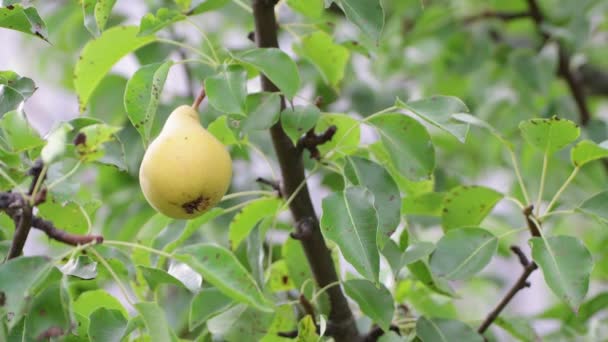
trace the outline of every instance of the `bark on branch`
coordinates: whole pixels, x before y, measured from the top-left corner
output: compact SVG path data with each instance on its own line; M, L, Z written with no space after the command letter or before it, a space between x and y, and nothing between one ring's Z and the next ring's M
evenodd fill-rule
M320 230L319 223L309 194L308 187L304 184L290 204L290 210L295 222L301 222L308 219L312 224L312 229L308 238L300 240L318 286L323 287L337 281L338 278L330 252L326 245ZM284 196L288 198L294 193L300 184L305 183L305 172L301 155L283 130L280 123L276 123L270 130L274 148L280 165L282 175ZM340 286L332 286L327 291L331 307L329 317L332 329L332 335L336 341L359 341L360 337L351 311ZM275 0L254 0L252 4L255 26L255 42L260 48L278 47L276 18L274 10ZM277 92L278 88L266 77L262 75L261 80L263 91ZM286 101L282 98L281 102L283 109Z

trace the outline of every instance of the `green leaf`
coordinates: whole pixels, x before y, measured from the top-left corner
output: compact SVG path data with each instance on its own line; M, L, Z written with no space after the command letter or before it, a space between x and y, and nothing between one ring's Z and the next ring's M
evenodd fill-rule
M13 152L23 152L43 145L44 143L37 131L34 130L29 123L25 115L22 111L12 111L5 114L0 120L0 125L6 141Z
M509 149L513 150L513 144L509 141L494 127L487 122L476 117L470 114L464 113L451 114L451 118L465 123L486 129L493 135L503 144Z
M94 311L90 316L90 321L88 331L88 335L91 341L92 342L121 341L127 330L127 321L120 310L107 309L102 307Z
M6 28L22 32L36 36L48 42L48 34L45 22L43 20L39 15L35 7L24 7L20 4L13 4L12 6L0 7L0 27Z
M230 0L206 0L201 3L197 5L189 11L188 10L187 15L195 15L210 11L212 11L220 8L230 2Z
M32 79L20 76L16 73L11 71L0 71L0 118L9 111L18 110L27 99L33 94L36 89L36 86Z
M443 205L443 200L446 193L438 192L430 192L415 196L410 196L403 198L402 202L401 213L407 215L440 216L441 216Z
M301 288L307 280L313 279L312 272L308 265L308 261L300 242L294 239L287 239L282 248L282 253L283 259L286 263L291 280L297 288ZM311 296L312 294L311 287L308 287L303 293L307 296Z
M232 299L226 296L216 288L204 288L193 298L190 305L189 318L189 326L190 330L193 330L205 322L210 318L218 314L227 310L233 303Z
M348 157L344 168L344 172L346 176L353 185L360 185L366 188L372 192L374 196L374 205L376 208L378 216L378 234L377 241L381 249L384 243L396 229L400 222L400 212L401 202L400 193L396 183L387 171L381 166L369 160L357 157Z
M432 253L436 246L433 243L425 241L418 241L418 242L411 244L406 248L401 257L401 261L402 265L407 265L416 262L425 258Z
M325 82L337 89L338 85L344 77L346 66L350 57L350 53L348 49L334 42L332 37L323 31L318 31L301 39L301 45L294 46L294 50L302 57L310 61L319 71Z
M447 296L454 297L455 295L454 290L450 286L448 282L445 278L437 277L432 273L428 264L426 260L422 259L417 261L407 264L408 269L412 275L427 287L437 293Z
M606 203L608 203L608 191L604 191L594 195L583 202L576 210L583 213L593 216L608 223L608 212L606 209Z
M249 111L248 116L241 121L241 129L245 132L250 132L256 130L265 130L269 128L279 120L280 108L280 95L277 93L271 93L264 92L260 93L256 93L247 95L246 105Z
M467 226L475 226L481 223L490 212L499 200L503 198L502 194L492 189L475 185L473 186L459 186L452 189L446 194L443 200L442 219L442 223L444 230Z
M363 33L374 39L377 43L380 39L381 34L384 26L384 10L380 1L381 0L338 0L338 3L346 15L349 20L359 27Z
M223 213L223 209L216 207L210 210L202 215L194 219L188 220L183 230L179 236L174 240L166 245L162 250L167 253L171 253L179 247L185 244L186 241L194 234L206 223L212 220L217 217Z
M95 89L116 62L129 53L156 40L155 36L137 37L138 26L116 26L104 31L99 38L89 41L83 49L74 70L74 82L75 90L79 98L80 108L83 112Z
M275 315L274 313L262 312L242 304L233 307L214 317L207 322L207 326L210 332L215 336L221 336L224 341L260 341L266 335L268 327L270 327L273 322Z
M149 334L151 337L150 342L168 342L172 341L177 342L177 339L172 335L174 335L168 323L164 312L157 302L141 302L134 305L137 310L142 317Z
M526 121L522 121L519 125L522 135L527 142L538 149L545 154L550 155L557 151L562 149L577 139L580 134L580 128L572 121L555 117L548 119L531 119Z
M293 108L287 108L282 111L281 116L281 124L285 132L290 138L294 145L296 145L301 136L307 133L312 128L313 128L319 119L320 115L319 109L313 105L309 105L307 106L296 106Z
M493 322L507 332L512 336L523 342L539 340L540 338L536 333L533 327L531 326L529 318L519 317L507 317L503 318L500 316Z
M318 342L320 338L316 331L316 326L313 319L311 315L307 315L303 318L302 318L298 324L298 331L297 342Z
M185 15L176 10L164 8L159 8L155 14L147 13L142 17L139 28L138 36L144 36L153 34L174 23L186 19Z
M516 73L515 77L516 81L520 81L532 90L545 95L549 87L555 74L554 64L548 63L539 56L535 55L532 50L522 49L515 49L509 56L509 67Z
M138 264L137 268L142 274L148 285L151 290L155 291L160 285L164 285L168 284L171 285L175 285L186 289L185 285L179 280L172 275L168 273L161 269L139 265Z
M287 5L294 10L310 18L316 19L320 17L325 9L324 6L323 0L287 0Z
M104 29L114 6L117 0L83 0L82 3L84 18L84 22L85 26L90 33L95 36L98 37Z
M208 125L207 130L224 145L229 146L227 145L238 144L239 142L234 133L230 128L227 121L228 119L227 115L222 115Z
M44 163L48 165L54 162L62 156L64 155L67 148L67 134L73 130L73 126L66 122L63 122L58 126L48 135L46 144L41 151L41 157Z
M608 157L608 140L598 144L592 141L588 140L583 140L576 144L571 150L571 161L575 167L581 167L589 162L599 159Z
M300 79L298 69L294 61L284 52L277 48L257 48L238 54L235 58L242 62L253 66L262 73L276 85L288 99L292 99L296 94L300 87Z
M531 239L532 251L533 260L538 264L542 271L546 282L549 287L554 293L558 297L568 305L576 312L588 291L589 281L590 276L593 266L593 262L591 254L585 246L578 238L570 236L555 236L544 239L537 237Z
M436 249L431 256L429 262L432 272L438 276L444 277L450 280L465 280L470 278L487 266L496 252L498 245L498 239L492 234L486 230L475 227L468 227L460 229L453 229L449 231L441 238L437 244Z
M47 284L47 287L39 293L33 298L33 302L25 319L26 333L30 337L26 340L41 340L40 336L50 329L59 329L62 331L67 331L71 328L71 323L68 309L69 303L66 302L67 298L65 296L67 295L61 287L59 282L51 284Z
M425 121L451 134L464 144L468 132L469 126L453 118L453 114L464 113L469 111L465 103L456 97L448 96L433 96L431 97L405 103L398 98L395 104L398 107L408 110Z
M258 287L255 281L243 266L229 250L216 245L203 243L186 247L180 250L180 254L176 256L177 259L187 264L202 275L204 280L215 286L226 295L236 300L252 306L262 311L268 312L273 311L267 300Z
M362 279L352 279L343 283L346 294L356 302L363 313L369 317L381 327L383 331L388 331L394 314L394 301L390 292L384 285L380 284L376 286L372 282Z
M414 119L408 116L397 113L388 113L375 116L370 119L369 123L376 127L382 142L388 152L393 164L401 174L411 180L417 181L427 179L431 176L435 166L435 151L430 137L424 126Z
M133 125L141 135L145 146L149 143L152 126L155 118L161 95L169 70L173 64L172 60L161 63L156 63L143 66L135 72L131 78L127 83L124 95L124 105L129 119Z
M8 323L9 328L13 327L25 313L26 306L31 300L31 293L38 282L44 279L53 266L47 258L41 256L27 257L22 257L11 259L0 265L0 291L3 295L5 301L2 309L7 313L13 313L12 319Z
M96 310L102 308L119 311L124 317L129 317L127 310L122 305L118 300L103 289L98 289L84 292L73 302L73 311L87 318Z
M93 279L97 277L97 262L93 261L89 256L81 255L74 258L71 258L66 264L62 265L60 269L64 274L87 280Z
M101 206L101 202L97 201L89 202L83 206L75 202L70 201L66 203L62 204L54 200L49 200L38 206L38 215L42 218L53 222L57 227L61 227L61 229L73 234L86 234L90 228L88 220L92 217L97 209Z
M247 91L246 87L247 75L246 70L239 66L229 66L216 75L205 79L205 86L206 94L210 104L219 111L230 114L235 114L246 115L247 111L246 105Z
M272 292L280 292L292 290L296 288L289 275L289 272L287 264L285 260L278 260L272 264L268 272L269 273L268 282L269 287Z
M322 156L332 159L342 158L353 153L358 149L360 141L360 125L359 121L345 114L331 113L323 113L315 126L315 131L317 134L321 134L326 131L329 126L336 126L337 129L331 140L326 142L318 147L319 150ZM327 155L332 152L331 156Z
M379 256L377 244L378 215L374 205L374 196L370 191L360 186L346 188L342 193L335 193L323 199L322 205L323 211L321 219L321 229L325 237L335 242L346 260L363 276L368 280L378 283L379 269Z
M423 316L418 319L416 326L416 335L424 342L442 342L457 341L478 342L482 342L484 341L483 337L472 329L471 327L460 321L440 318L432 318L430 319Z
M248 236L251 231L259 221L267 217L274 216L282 205L282 200L275 198L261 198L263 199L255 200L246 206L235 216L230 225L229 230L229 241L232 250L236 250L242 241Z
M83 127L78 133L79 137L76 146L76 151L78 154L81 161L88 162L98 160L104 156L106 150L103 145L104 143L112 141L116 139L115 134L122 129L122 127L112 126L101 123L99 124L94 124Z

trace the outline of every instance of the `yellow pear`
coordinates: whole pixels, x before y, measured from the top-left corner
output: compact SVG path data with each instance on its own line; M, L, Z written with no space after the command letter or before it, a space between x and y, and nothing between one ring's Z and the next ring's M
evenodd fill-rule
M199 216L217 204L225 194L230 184L232 173L232 162L226 147L204 128L200 123L197 111L190 106L182 105L174 110L168 118L158 137L151 143L145 153L140 167L139 178L142 191L149 204L162 214L177 219L189 219Z

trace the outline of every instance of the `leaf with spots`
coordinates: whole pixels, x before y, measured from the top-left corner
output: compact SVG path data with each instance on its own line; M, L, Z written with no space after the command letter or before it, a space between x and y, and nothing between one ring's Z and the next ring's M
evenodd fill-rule
M546 238L542 237L535 237L530 240L532 248L532 258L539 266L542 271L545 281L549 287L557 297L568 305L573 311L577 312L588 291L591 272L593 268L593 260L591 254L582 241L575 237L559 235Z
M282 251L283 260L286 264L288 271L291 280L297 288L301 289L304 284L313 278L312 272L310 268L303 248L300 242L294 239L289 239L283 244ZM305 288L303 293L308 297L313 296L313 287L310 286Z
M275 48L257 48L240 53L234 57L241 62L252 66L262 73L277 86L286 97L291 100L296 94L300 87L300 78L298 69L295 63L286 53L279 49Z
M287 108L282 111L281 116L281 124L285 132L294 144L295 146L299 139L311 129L313 128L319 119L320 115L320 110L315 106L309 105L307 106L296 106L293 108Z
M358 304L362 312L369 317L385 331L389 331L395 308L393 298L389 290L382 284L375 285L370 281L363 279L352 279L344 282L343 284L346 294Z
M48 32L44 20L40 17L35 7L24 7L20 4L13 4L4 7L0 7L0 27L6 28L22 32L28 34L36 36L48 42Z
M320 73L324 81L335 89L337 89L339 84L344 77L347 64L350 57L350 53L348 49L340 45L335 43L332 37L323 31L316 31L316 32L301 39L301 45L294 45L294 50L300 56L306 59L315 66Z
M150 140L151 129L154 121L162 92L169 70L173 64L172 60L167 62L150 64L143 66L133 74L131 78L127 83L124 95L124 103L128 118L139 133L144 141L144 145L147 146Z
M402 201L401 213L405 215L410 215L433 216L440 217L442 212L443 204L445 193L439 192L428 192L415 196L411 196L405 197Z
M357 25L362 32L374 39L375 42L378 43L384 26L384 10L380 1L381 0L338 0L337 2L345 14L349 21Z
M450 96L433 96L428 98L407 102L397 99L395 104L398 108L402 108L410 111L415 115L432 125L451 134L464 144L469 129L469 125L453 117L454 114L465 113L469 111L465 103L456 97Z
M465 280L470 278L487 266L496 252L498 245L498 238L486 230L475 227L466 227L468 228L454 229L447 232L438 242L435 250L431 255L429 262L432 272L436 275L451 280Z
M226 295L235 300L249 305L259 310L267 312L272 311L272 307L262 293L251 275L238 260L235 255L225 248L212 244L203 243L185 247L177 251L176 259L185 263L203 276L203 281L206 281L213 285Z
M10 329L18 322L25 312L27 306L31 301L30 293L34 290L35 286L46 277L50 270L54 267L50 259L40 256L25 256L12 259L0 264L0 291L3 295L4 301L2 308L3 313L12 313L12 319L7 322Z
M381 140L389 155L391 162L401 174L411 180L416 181L427 179L430 177L435 167L435 153L433 144L430 136L424 126L414 119L408 116L397 113L388 113L372 117L369 121L377 130Z
M607 208L608 200L608 191L604 191L594 195L583 202L576 210L577 211L593 216L607 223L608 223L608 212Z
M571 161L575 167L581 167L586 164L592 161L608 157L608 140L598 144L590 140L583 140L576 144L571 150Z
M270 275L268 281L270 290L274 292L280 292L292 290L296 289L295 286L290 277L287 264L285 260L278 260L272 264L269 271Z
M84 162L89 162L98 160L104 156L105 152L104 144L110 142L117 140L115 134L122 129L121 127L108 125L103 123L99 123L86 126L79 130L78 136L80 138L75 142L76 146L76 151L80 160Z
M456 341L479 342L483 342L484 340L483 336L479 334L468 325L460 321L442 318L428 318L422 315L416 323L416 334L423 342L443 342Z
M480 224L498 202L503 198L504 195L492 189L480 186L457 186L449 191L445 196L443 200L442 219L442 224L445 231L454 228L469 226L475 226Z
M66 332L70 329L71 325L69 310L69 298L66 292L66 289L61 286L61 282L56 282L51 284L46 284L46 287L41 292L36 294L33 300L27 316L25 317L26 333L24 340L31 341L40 341L42 336L50 329Z
M172 24L186 19L185 15L176 10L164 8L159 8L155 14L150 13L146 13L141 19L139 29L138 36L144 36L149 35L155 33Z
M111 69L113 65L126 55L156 40L155 36L137 37L138 26L115 26L103 32L99 38L89 41L83 49L74 70L74 85L76 93L79 98L80 110L84 111L94 91L102 80Z
M378 235L377 240L380 250L385 242L395 230L400 222L400 212L401 202L400 193L396 183L387 171L381 166L367 159L356 157L348 157L344 168L344 172L349 181L354 185L360 185L366 188L372 192L374 196L374 205L377 210L378 218Z
M580 134L580 128L572 121L564 119L560 119L555 117L548 119L532 119L522 122L518 125L522 135L528 144L532 145L546 155L550 155L557 151L562 149L577 139Z
M83 0L82 4L84 16L84 24L87 29L93 36L98 37L105 28L107 22L114 6L117 0Z
M14 110L18 110L29 97L33 94L36 89L36 86L33 80L29 78L20 76L16 73L11 71L0 71L0 119L6 113Z
M338 245L343 256L362 276L374 283L378 283L380 259L377 244L378 214L374 204L374 195L363 186L347 187L343 192L333 194L323 199L322 205L323 211L321 219L321 229L325 237L333 241Z

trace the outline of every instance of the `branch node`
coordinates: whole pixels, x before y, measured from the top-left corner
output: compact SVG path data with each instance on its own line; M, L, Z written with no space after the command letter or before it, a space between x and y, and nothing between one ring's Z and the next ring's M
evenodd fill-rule
M314 132L314 128L309 130L298 142L297 147L299 151L306 149L310 152L312 158L319 161L321 157L318 148L318 146L323 144L332 139L336 132L338 128L334 125L330 125L322 134L317 134Z
M527 267L530 263L527 257L521 249L517 246L514 245L510 247L511 251L518 257L520 262L522 266Z
M290 233L290 236L294 239L299 240L303 240L307 239L311 237L314 226L314 220L309 217L305 217L296 223L295 231Z
M278 181L270 180L262 177L258 177L257 179L256 177L256 182L270 186L271 188L277 192L278 197L283 197L281 187Z

